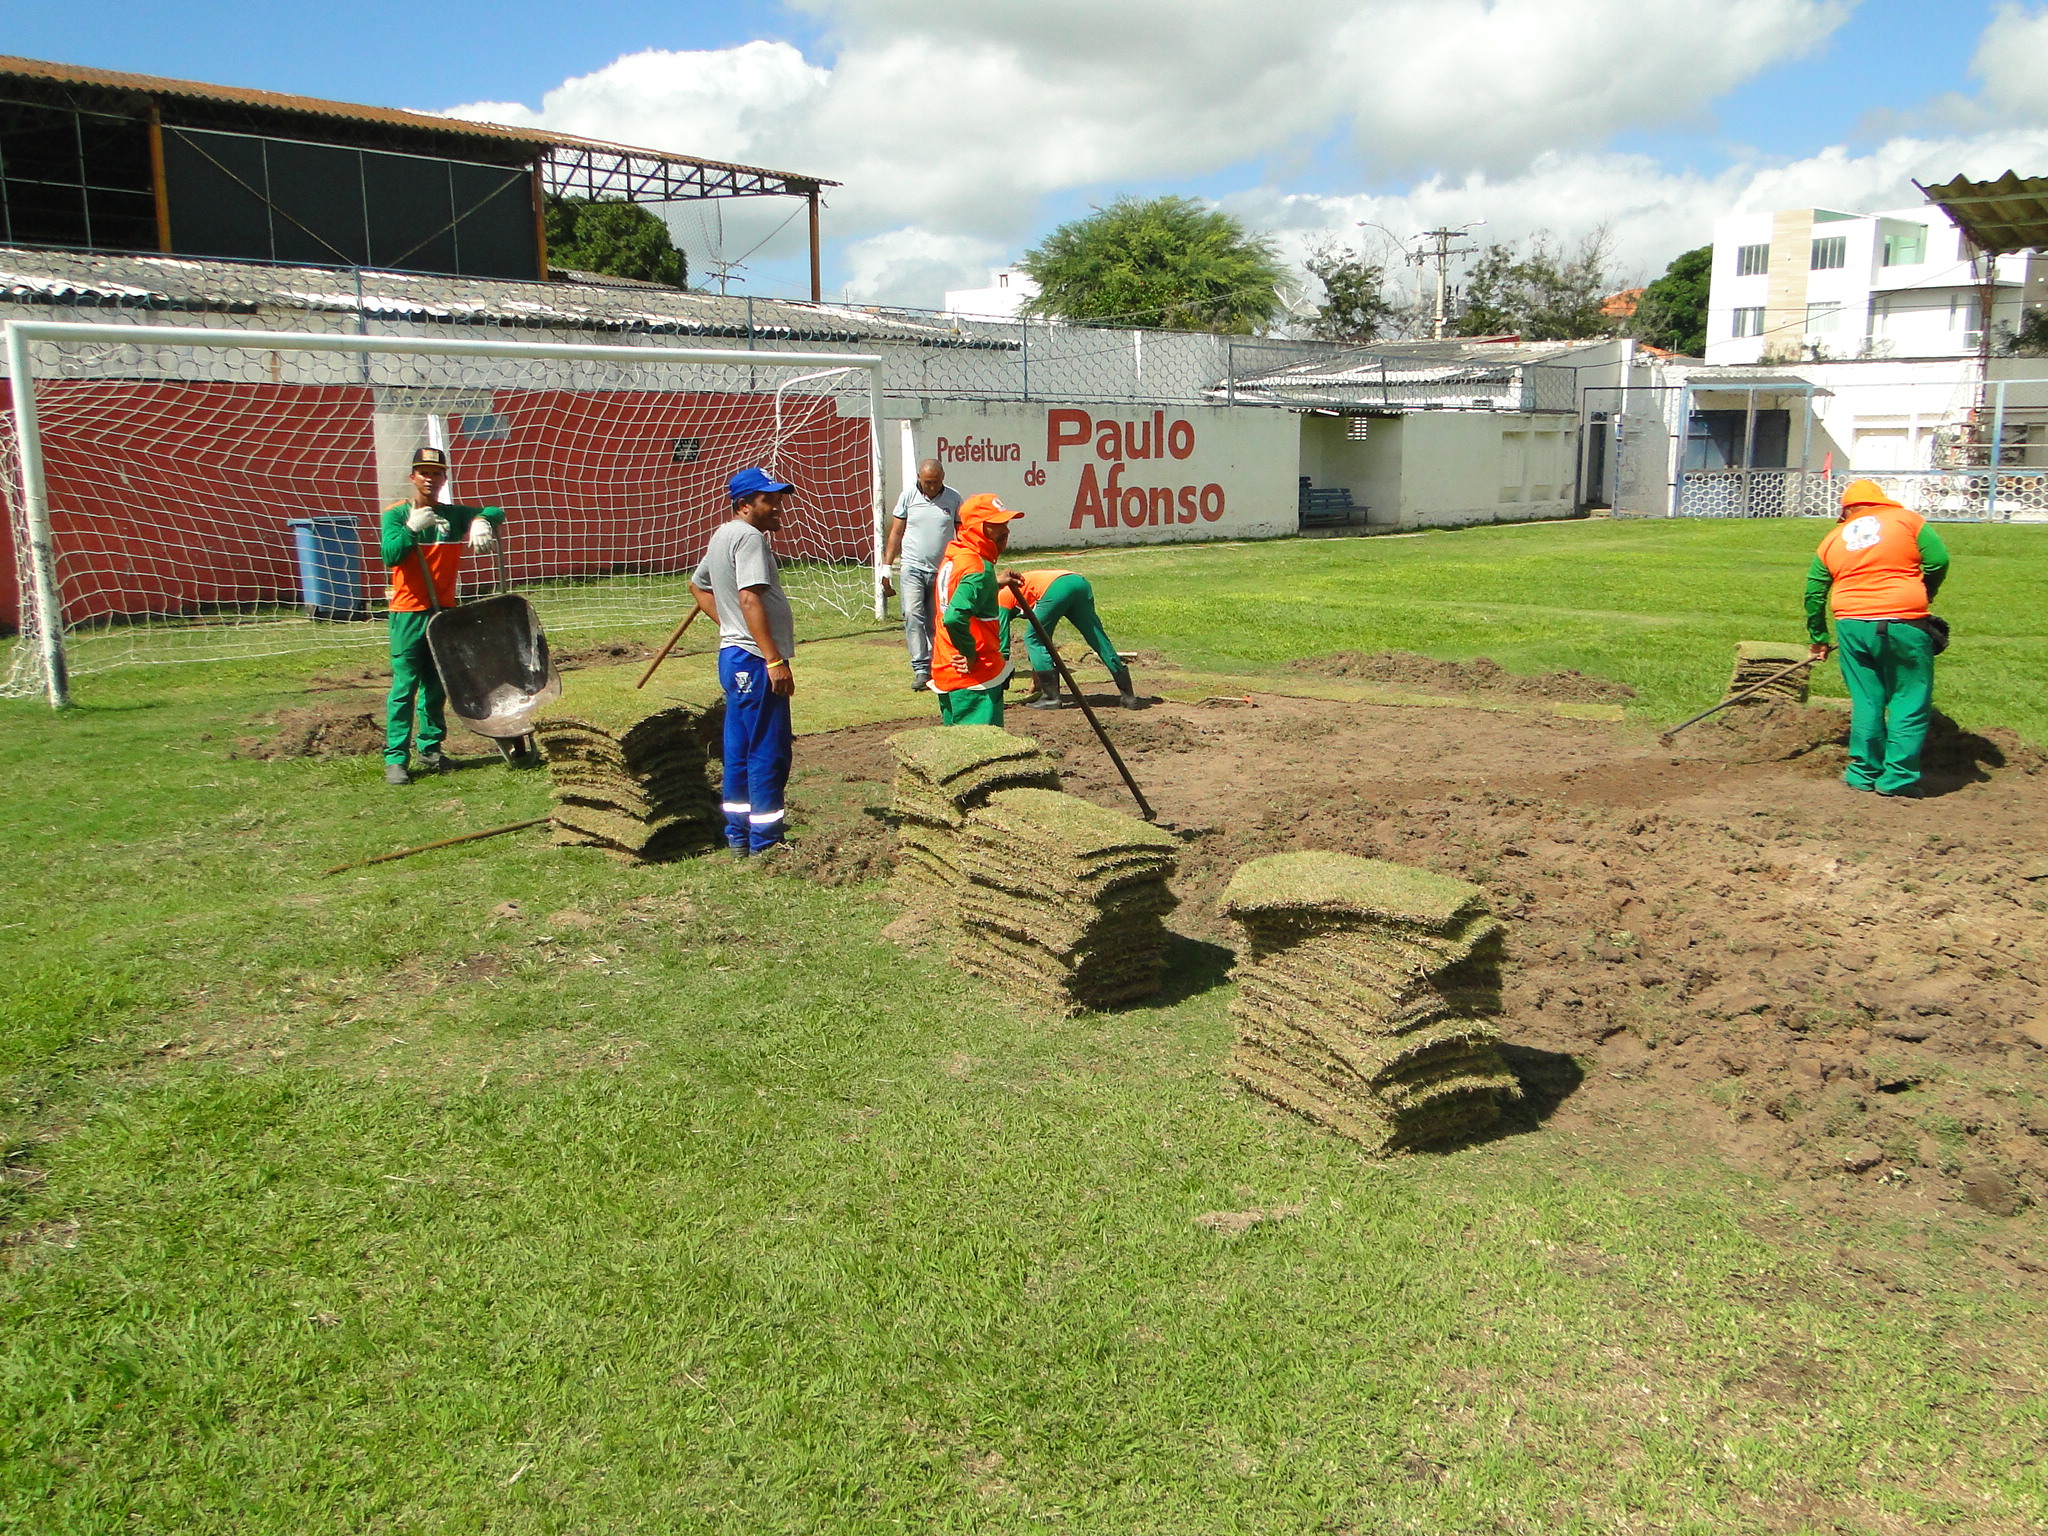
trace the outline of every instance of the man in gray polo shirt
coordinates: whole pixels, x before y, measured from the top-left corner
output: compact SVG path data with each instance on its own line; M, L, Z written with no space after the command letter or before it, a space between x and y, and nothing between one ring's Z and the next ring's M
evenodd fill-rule
M912 692L924 692L929 682L935 617L932 606L935 577L945 548L955 535L961 494L946 485L942 463L936 459L926 459L919 464L915 483L902 492L891 516L885 547L885 564L896 566L895 584L902 603L905 640L913 674Z
M767 535L781 527L784 500L795 488L756 467L732 475L728 488L734 516L714 533L689 585L699 608L720 625L719 677L725 694L723 807L728 845L739 857L762 854L780 845L784 837L784 792L794 752L790 702L795 687L789 657L794 648L793 619Z

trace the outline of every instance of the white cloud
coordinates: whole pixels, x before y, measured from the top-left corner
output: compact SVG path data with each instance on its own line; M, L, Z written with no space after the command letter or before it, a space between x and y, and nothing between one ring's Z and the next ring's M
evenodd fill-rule
M1033 226L1036 198L1062 190L1197 176L1257 158L1297 156L1334 138L1352 142L1363 164L1385 171L1446 169L1511 173L1542 151L1596 144L1617 130L1697 120L1722 91L1821 42L1845 15L1849 0L1296 0L1278 7L1264 0L1085 0L799 0L831 25L838 54L828 71L785 43L753 42L726 50L635 53L549 92L537 109L503 101L453 107L453 115L549 126L578 134L813 172L848 184L835 198L840 226L864 235L916 222L1012 240Z
M854 241L844 253L845 296L858 302L932 307L945 290L985 286L989 269L1001 263L1005 248L1000 243L969 235L936 233L913 225Z
M2048 119L2048 10L2034 11L2010 4L2001 6L1982 35L1971 70L1983 80L1982 105L2010 119L2038 122Z

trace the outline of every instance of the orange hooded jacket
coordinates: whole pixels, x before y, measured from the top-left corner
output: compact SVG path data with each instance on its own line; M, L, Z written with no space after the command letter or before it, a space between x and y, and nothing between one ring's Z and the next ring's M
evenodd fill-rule
M1838 619L1921 618L1928 613L1928 595L1924 581L1919 536L1926 519L1895 502L1870 480L1856 480L1844 492L1841 518L1818 545L1817 558L1831 577L1833 611Z
M934 583L935 616L931 670L931 688L942 693L971 688L986 690L1002 686L1011 674L998 602L994 562L998 551L987 527L994 523L1006 523L1022 515L1004 507L996 496L983 494L970 497L960 508L957 534L943 552ZM973 654L971 660L963 651L960 639L971 640Z

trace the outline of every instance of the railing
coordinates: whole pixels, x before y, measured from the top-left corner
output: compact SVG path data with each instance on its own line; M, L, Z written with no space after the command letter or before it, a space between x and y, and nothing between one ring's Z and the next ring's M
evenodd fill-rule
M2048 521L2048 468L1916 470L1824 473L1805 469L1755 469L1684 470L1679 477L1675 513L1682 517L1836 517L1843 491L1854 480L1872 480L1897 502L1933 521Z

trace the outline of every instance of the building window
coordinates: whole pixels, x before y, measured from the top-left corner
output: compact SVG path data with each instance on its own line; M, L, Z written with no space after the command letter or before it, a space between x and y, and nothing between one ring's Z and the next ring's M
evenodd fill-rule
M1839 330L1843 308L1840 304L1819 303L1806 305L1805 332L1810 335L1831 335Z
M1811 250L1810 269L1817 271L1839 269L1846 267L1846 236L1832 236L1813 240Z
M1763 333L1765 309L1760 307L1738 308L1733 311L1733 326L1732 335L1737 338L1759 336Z
M1912 226L1905 230L1885 234L1882 245L1881 266L1886 267L1921 264L1925 259L1926 239L1926 226Z
M1768 243L1742 245L1737 249L1736 276L1747 276L1764 274L1768 272L1770 247Z

